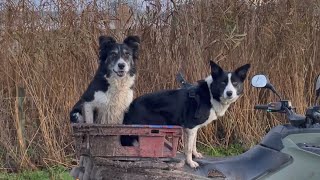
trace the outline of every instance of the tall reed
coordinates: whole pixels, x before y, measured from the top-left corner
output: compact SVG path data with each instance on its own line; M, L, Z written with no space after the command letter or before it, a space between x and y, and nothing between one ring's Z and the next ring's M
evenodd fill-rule
M138 62L138 75L135 87L135 96L163 89L178 88L175 75L181 69L188 81L193 82L205 78L209 73L208 59L213 59L225 69L231 70L246 63L253 64L248 78L257 73L267 74L278 91L287 99L291 99L299 112L303 113L305 108L314 102L314 78L320 71L319 51L320 35L319 26L320 4L319 0L300 0L266 1L258 5L249 1L221 0L209 0L193 1L183 4L169 2L171 7L164 8L158 3L154 3L144 13L123 4L116 7L108 1L63 1L59 0L49 1L42 1L40 6L34 4L30 1L14 1L8 0L0 4L0 164L1 168L15 170L60 164L69 166L74 156L69 118L68 114L71 108L81 95L92 78L97 68L97 38L103 34L114 36L121 42L126 35L133 34L140 35L142 40L140 58ZM224 117L205 127L199 133L199 141L209 145L226 146L231 143L240 143L248 147L258 142L269 129L278 124L287 122L283 116L253 110L254 105L277 100L273 94L268 91L253 89L247 79L243 97L233 105ZM19 99L17 89L24 89L25 95L22 105L18 106ZM25 118L20 118L19 112Z

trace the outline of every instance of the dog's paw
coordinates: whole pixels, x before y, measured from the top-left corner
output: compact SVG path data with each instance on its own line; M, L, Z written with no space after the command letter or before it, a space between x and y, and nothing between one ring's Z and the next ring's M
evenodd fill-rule
M196 152L191 153L196 157L194 158L203 158L203 155L201 153L197 152Z
M187 165L188 163L191 168L196 168L200 165L198 163L192 160L188 161L187 160Z

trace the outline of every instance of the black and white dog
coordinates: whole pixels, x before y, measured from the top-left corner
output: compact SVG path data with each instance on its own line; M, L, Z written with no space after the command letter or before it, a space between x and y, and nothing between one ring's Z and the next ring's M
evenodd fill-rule
M117 43L114 38L106 36L99 36L99 43L100 48L99 57L99 66L93 79L80 99L75 105L70 113L70 120L74 123L78 122L106 124L122 124L123 116L125 111L133 99L133 91L132 89L134 84L136 71L135 66L138 55L140 40L138 36L129 36L121 43Z
M141 124L164 125L178 125L183 127L186 137L185 139L184 137L186 161L191 167L196 167L200 165L192 159L192 154L197 158L201 158L202 154L197 152L196 145L197 133L198 129L208 124L219 117L223 116L230 105L238 99L243 92L243 84L246 78L250 65L250 63L240 67L233 72L226 72L218 65L212 61L210 61L211 73L205 80L198 81L198 84L191 87L173 90L166 90L148 94L138 97L130 104L129 109L125 114L123 124ZM121 142L123 146L132 146L137 137L131 136L121 136Z

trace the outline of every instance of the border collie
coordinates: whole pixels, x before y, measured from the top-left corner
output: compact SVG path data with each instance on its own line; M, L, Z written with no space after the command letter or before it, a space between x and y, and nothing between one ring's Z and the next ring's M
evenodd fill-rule
M75 105L70 113L70 119L73 124L78 122L85 123L112 124L122 124L123 116L125 111L133 99L133 91L132 89L134 84L136 71L135 66L138 55L140 40L138 36L128 36L122 43L117 43L114 38L106 36L99 36L99 43L100 48L99 57L99 66L93 79L80 99Z
M198 129L210 123L220 117L224 115L230 104L236 101L243 92L243 85L250 67L249 63L238 68L233 72L226 72L218 65L212 61L210 61L211 73L205 80L200 80L197 85L192 85L191 87L172 90L166 90L148 94L138 97L130 104L129 109L125 114L123 122L125 124L141 124L164 125L178 125L184 128L184 133L186 138L184 138L185 148L184 152L186 156L186 161L192 168L199 167L198 163L192 160L192 154L197 158L201 158L202 154L197 152L196 145L197 133ZM137 139L137 136L121 136L121 144L124 146L133 146Z

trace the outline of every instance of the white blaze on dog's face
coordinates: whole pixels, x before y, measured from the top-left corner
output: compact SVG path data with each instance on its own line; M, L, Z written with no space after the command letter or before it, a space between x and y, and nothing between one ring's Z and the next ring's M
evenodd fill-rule
M135 73L135 61L137 58L138 54L138 48L140 40L137 36L128 36L124 41L122 44L116 43L115 39L110 39L110 37L101 37L99 41L100 43L100 63L102 63L101 67L103 68L104 74L105 72L107 78L112 77L110 76L115 75L117 77L121 78L127 75L128 74L132 77Z
M122 50L122 52L121 53L121 49L116 50L118 51L114 51L110 54L112 54L112 56L116 57L115 59L111 58L110 59L109 61L111 61L110 63L112 67L113 72L119 76L119 77L123 77L124 76L128 73L130 68L131 68L131 65L135 65L134 64L132 56L132 52L131 54L128 50ZM120 48L122 47L118 47ZM120 54L119 52L120 50Z
M232 80L232 73L228 73L227 75L228 79L227 84L224 90L222 98L225 101L233 102L237 100L239 96L236 87L237 89L237 84L239 83L235 81L234 83Z
M211 93L213 98L214 99L223 104L229 104L235 102L243 92L243 83L246 77L248 71L250 67L250 63L240 67L233 72L225 72L222 68L212 61L210 61L211 70L212 82L210 86Z

